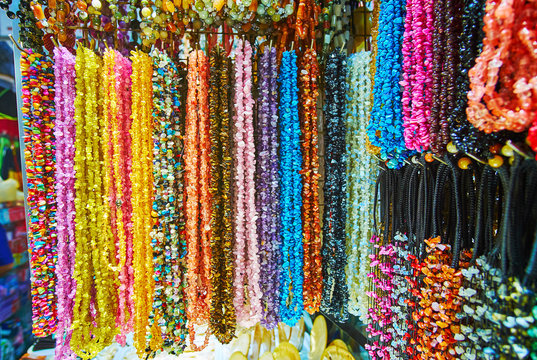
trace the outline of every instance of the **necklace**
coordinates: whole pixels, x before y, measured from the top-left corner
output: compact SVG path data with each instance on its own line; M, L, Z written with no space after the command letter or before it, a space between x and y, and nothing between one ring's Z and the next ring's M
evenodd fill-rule
M409 154L404 143L401 101L401 93L399 87L399 80L402 68L401 42L403 34L403 15L404 5L403 0L388 0L380 3L379 23L377 41L377 56L375 64L376 68L374 84L374 103L368 130L368 136L371 144L380 148L380 158L388 161L387 165L391 168L401 167L402 162Z
M152 168L153 148L152 139L153 125L151 116L152 106L152 60L148 55L140 51L132 52L131 60L132 64L132 124L130 128L132 156L132 165L130 178L132 186L132 194L131 198L132 208L133 240L133 256L134 276L133 291L135 316L133 325L134 335L134 344L139 357L145 356L146 352L159 348L152 347L149 340L154 338L154 343L160 334L154 326L149 329L149 317L153 301L154 285L153 253L151 248L150 235L153 224L151 213L153 197L152 191L153 181L153 173L146 170Z
M178 92L179 79L176 66L165 52L155 49L151 54L153 65L153 114L153 176L154 198L152 206L152 214L155 220L151 233L152 240L155 289L152 311L149 317L151 327L154 323L159 326L163 344L167 351L176 354L183 353L187 331L186 322L183 275L185 271L183 258L186 251L186 244L184 236L183 194L181 153L182 149L182 137L179 120L179 112L180 100Z
M320 176L318 172L319 165L318 152L317 111L316 104L318 96L318 90L317 79L319 75L316 51L312 49L306 49L301 60L299 81L300 97L300 115L302 135L302 146L303 164L301 172L303 180L302 197L303 201L302 208L304 259L304 282L303 286L304 306L305 310L311 314L319 310L322 292L321 247L321 230L319 212L318 180Z
M252 326L261 319L261 291L259 285L259 271L258 244L256 222L257 213L255 207L255 147L253 135L253 109L254 101L252 97L252 49L249 41L240 41L236 50L235 81L234 155L236 171L234 175L235 179L235 216L234 220L235 228L235 246L234 250L235 260L234 293L234 303L237 315L237 321L239 325L246 327Z
M326 84L325 95L324 117L326 122L326 150L325 161L326 177L324 187L323 235L322 253L323 261L323 289L321 309L338 320L343 321L347 319L348 288L345 279L345 269L347 261L345 249L346 195L346 183L345 174L346 168L345 141L346 129L345 124L346 64L344 55L334 51L329 56L325 72L325 80Z
M347 284L349 291L349 313L360 316L365 322L367 314L367 303L366 287L368 282L367 273L367 256L371 250L369 230L372 224L372 206L374 190L374 184L373 177L377 175L373 168L375 160L370 154L364 151L367 138L366 133L370 110L370 101L371 81L369 71L371 52L360 52L352 55L347 61L348 70L347 75L346 131L347 173L347 217L346 221L347 255L348 261L346 269Z
M185 226L187 247L187 317L189 322L190 346L195 350L200 350L208 344L209 338L209 331L207 331L204 343L201 348L194 345L195 332L193 326L208 323L211 299L210 276L210 265L211 253L210 244L211 200L209 190L209 182L210 170L209 166L210 146L208 96L208 62L204 53L199 50L189 54L188 71L188 87L187 108L185 128L185 151L184 155L185 169L184 183L186 198L186 222Z
M277 122L278 118L277 111L277 73L276 48L266 47L258 63L259 87L257 126L257 152L258 156L256 164L256 206L258 214L257 224L259 240L260 258L261 265L260 272L260 285L263 295L261 299L263 311L263 316L260 323L268 329L272 329L277 326L279 318L279 279L280 249L279 192L278 133Z
M483 49L474 66L469 72L471 90L468 94L468 106L467 111L468 119L475 127L488 133L506 129L517 132L521 132L528 128L535 117L537 110L532 93L534 86L530 84L530 79L534 78L537 73L537 65L534 60L533 50L529 46L533 32L530 27L536 20L536 15L531 4L521 0L506 3L494 0L488 0L486 7L486 12L484 18L484 28ZM505 36L498 37L499 32L503 32ZM498 81L501 81L501 86L497 87Z
M57 277L58 324L57 331L56 344L55 356L60 357L72 358L74 354L70 348L70 341L72 333L71 327L76 286L72 278L75 253L75 239L74 235L75 227L74 218L75 214L73 193L74 189L75 174L73 170L74 162L74 135L75 131L74 116L75 70L75 57L66 49L62 47L57 47L54 53L55 94L56 114L54 133L56 140L56 189L57 197L57 245L58 259L56 271Z
M54 126L54 81L53 64L42 55L28 49L21 57L21 69L23 85L23 107L21 111L23 115L25 151L28 187L28 228L30 260L32 277L32 307L33 333L37 336L43 337L55 332L57 325L57 313L55 288L56 278L55 269L58 257L56 243L56 198L54 190L55 149Z
M302 187L301 177L299 171L302 166L302 156L300 146L300 124L298 112L298 99L296 55L294 51L285 51L281 62L279 78L280 87L279 92L280 96L279 113L280 145L280 201L281 241L280 245L282 260L280 276L280 319L291 327L302 317L303 307L303 256L301 206L302 199L301 195Z
M110 215L108 203L110 177L108 176L107 163L103 169L101 160L108 150L108 130L101 113L100 80L98 69L102 67L102 60L88 48L78 47L75 68L77 73L75 107L75 120L76 128L74 168L76 172L75 187L76 196L75 203L76 220L75 235L77 247L73 277L76 282L76 294L86 294L86 296L76 296L73 314L71 348L76 354L84 359L90 359L112 342L117 332L115 326L118 296L117 291L117 280L118 276L115 257L115 249L110 222Z
M433 54L432 47L433 13L433 1L427 1L423 5L412 0L407 1L405 29L402 48L403 60L403 92L402 99L405 143L408 149L419 151L426 150L429 146L429 123L427 115L430 111L432 99L431 87L432 79L431 75Z
M211 157L211 184L210 188L212 197L211 242L211 273L213 294L211 300L210 318L211 316L211 331L221 343L225 344L231 341L235 333L235 310L232 297L233 283L233 251L232 242L233 238L232 223L232 202L230 185L232 178L232 142L230 134L230 128L229 103L231 86L229 77L230 65L230 59L224 55L224 50L219 47L213 49L210 58L209 115L210 119Z

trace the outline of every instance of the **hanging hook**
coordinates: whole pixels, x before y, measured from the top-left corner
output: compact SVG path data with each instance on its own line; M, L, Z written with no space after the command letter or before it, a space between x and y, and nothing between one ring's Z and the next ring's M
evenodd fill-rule
M24 53L28 55L29 55L22 47L14 38L12 34L9 34L9 37L10 39L20 52Z
M487 164L488 163L480 159L474 155L470 153L464 153L467 155L471 158L478 162L483 164Z
M417 158L416 154L415 156L412 157L411 160L414 164L417 164L423 166L421 167L425 167Z
M444 164L444 165L448 165L448 164L439 158L435 155L432 155L433 159L434 159Z
M509 139L506 143L506 145L507 145L517 153L526 159L530 159L531 157L522 151L510 140Z
M52 35L51 40L53 43L55 47L59 47L59 45L55 37L53 36Z
M341 47L341 48L340 52L343 53L344 51L345 49L346 51L346 41L344 41Z

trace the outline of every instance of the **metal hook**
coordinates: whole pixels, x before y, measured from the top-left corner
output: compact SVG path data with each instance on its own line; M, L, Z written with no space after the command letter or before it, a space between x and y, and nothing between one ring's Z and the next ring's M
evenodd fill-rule
M370 154L374 157L379 161L384 163L384 161L375 154Z
M417 159L417 156L413 156L411 159L411 160L414 164L418 164L422 166L422 167L426 167Z
M478 158L474 155L469 153L464 153L467 155L471 158L478 162L486 165L488 163Z
M507 145L517 153L523 157L527 159L530 159L531 157L522 151L510 140L509 139L506 143L506 145Z
M448 165L447 163L440 159L441 158L436 157L436 155L432 155L433 159L434 159L444 164L444 165Z
M21 46L14 38L12 34L10 34L8 35L10 39L20 52L24 53L28 55L29 55Z

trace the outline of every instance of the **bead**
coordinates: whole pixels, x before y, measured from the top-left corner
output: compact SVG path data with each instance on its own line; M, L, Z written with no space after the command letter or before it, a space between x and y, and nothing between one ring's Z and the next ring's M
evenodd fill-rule
M142 7L141 14L144 18L148 18L151 14L151 9L147 7L144 7L143 9Z
M514 151L511 146L505 145L501 148L501 154L506 157L513 157L514 155Z
M454 154L458 152L458 150L454 143L453 142L449 142L446 147L448 152Z
M502 149L502 145L500 144L494 144L489 147L489 151L493 154L499 154Z
M494 168L498 168L502 166L504 162L503 157L502 157L499 155L494 155L493 157L488 160L488 164L492 167Z
M467 170L471 164L472 162L470 158L466 157L463 157L458 160L458 166L460 169Z
M434 158L432 153L427 153L426 155L425 153L424 159L425 157L425 161L430 162L428 163L434 162L435 159Z

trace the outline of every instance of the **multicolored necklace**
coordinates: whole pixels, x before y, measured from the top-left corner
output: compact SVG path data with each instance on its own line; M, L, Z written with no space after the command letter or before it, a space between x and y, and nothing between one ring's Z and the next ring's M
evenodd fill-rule
M156 219L151 232L155 288L152 311L149 317L150 325L156 324L160 329L164 347L169 353L178 354L183 352L187 335L186 316L186 300L184 296L184 289L186 285L184 281L186 244L184 233L182 165L182 138L179 113L180 100L178 88L179 80L177 69L175 65L165 52L155 49L151 53L153 64L153 110L152 114L153 128L153 176L154 198L152 206L152 215Z
M21 56L22 90L23 97L22 118L24 129L25 152L28 195L27 199L28 209L28 230L30 261L30 265L32 276L32 307L33 333L39 337L47 336L54 333L57 327L57 298L55 290L56 278L55 268L58 261L56 242L56 235L55 148L54 123L55 118L54 97L54 74L53 63L42 55L27 49Z

